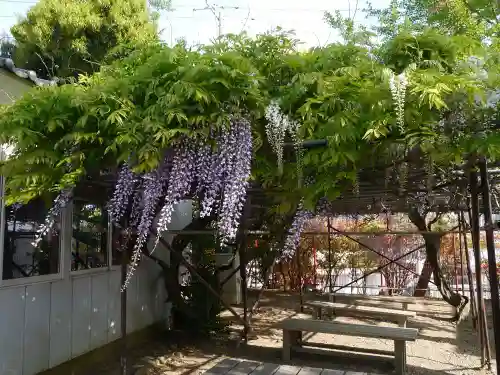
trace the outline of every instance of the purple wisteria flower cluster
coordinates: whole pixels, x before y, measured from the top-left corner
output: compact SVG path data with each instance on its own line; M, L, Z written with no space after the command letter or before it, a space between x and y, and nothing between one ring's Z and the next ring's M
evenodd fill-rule
M125 213L129 199L134 193L134 189L137 179L137 177L128 164L123 164L119 173L113 196L108 205L108 212L110 219L113 223L118 224Z
M306 210L300 205L296 213L288 234L285 240L284 246L281 255L280 260L287 260L291 259L294 255L299 246L302 232L304 229L307 222L315 216L311 211Z
M154 226L154 220L159 210L156 228L156 238L153 251L158 243L162 232L168 229L176 205L182 200L188 197L200 200L200 217L217 216L217 235L222 244L235 240L245 199L251 171L252 149L252 138L250 121L242 118L232 118L229 128L212 133L212 138L207 141L199 138L185 138L168 152L169 157L154 171L141 175L135 174L129 165L124 165L118 175L114 193L107 207L113 222L116 226L125 213L129 211L129 224L136 229L137 238L128 275L122 288L126 288L141 258L141 253ZM210 140L214 142L215 148L210 145Z

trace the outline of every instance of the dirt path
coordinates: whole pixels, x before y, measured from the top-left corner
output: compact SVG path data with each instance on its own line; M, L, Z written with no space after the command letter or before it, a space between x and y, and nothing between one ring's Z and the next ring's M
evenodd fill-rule
M211 367L225 355L262 361L279 362L282 332L275 327L277 322L300 312L299 300L298 296L280 292L265 292L261 307L252 320L252 334L247 345L238 344L238 333L242 327L236 324L230 313L222 313L223 318L231 322L230 329L235 333L230 337L194 342L181 334L169 337L170 345L164 341L155 342L134 352L134 357L131 361L137 369L137 375L190 374L200 374ZM419 328L419 336L416 342L408 344L408 366L409 374L422 375L434 375L441 374L460 375L493 374L485 369L479 369L480 359L478 340L469 319L464 320L457 325L445 320L451 316L451 308L443 303L442 306L424 307L410 304L410 310L417 311L417 318L409 320L408 327ZM341 368L347 370L387 373L390 367L381 363L355 361L333 357L301 356L301 360L296 360L297 364L306 364L312 366ZM309 341L368 348L386 349L391 350L393 343L386 340L317 334L309 338ZM92 373L102 375L119 375L119 363L108 363L106 367ZM382 326L392 326L388 323L340 317L339 321L375 324ZM490 330L490 338L493 344L493 332ZM235 308L241 313L243 309L239 306ZM386 302L383 307L391 308ZM377 307L377 302L369 304Z

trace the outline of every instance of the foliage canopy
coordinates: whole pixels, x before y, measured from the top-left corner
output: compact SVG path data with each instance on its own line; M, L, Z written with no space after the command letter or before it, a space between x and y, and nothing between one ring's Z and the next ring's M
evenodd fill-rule
M281 30L251 38L244 35L227 35L211 45L191 49L181 44L171 48L154 43L111 65L103 67L99 73L78 83L31 92L4 111L0 121L0 141L17 144L16 152L1 170L9 176L8 188L10 201L25 201L47 190L59 190L87 176L115 169L119 163L129 160L138 172L150 171L157 166L164 151L189 136L207 137L212 126L225 127L231 114L245 114L253 124L255 155L253 175L263 186L282 186L289 194L289 203L305 197L307 206L311 207L322 197L336 198L343 190L355 185L359 170L381 165L389 166L406 158L408 151L418 147L423 155L441 168L443 173L462 165L471 153L481 153L495 161L499 155L500 139L493 120L498 120L498 103L490 100L498 85L498 76L483 68L496 54L473 38L449 36L431 28L416 32L403 30L372 50L352 40L299 53L294 36ZM265 136L265 108L272 101L277 101L285 114L300 123L300 139L326 139L329 147L308 151L303 161L304 175L314 177L313 182L304 187L297 187L297 174L293 159L285 165L284 173L278 173L275 160ZM402 99L402 124L398 119L398 110L390 84L399 73L409 82Z

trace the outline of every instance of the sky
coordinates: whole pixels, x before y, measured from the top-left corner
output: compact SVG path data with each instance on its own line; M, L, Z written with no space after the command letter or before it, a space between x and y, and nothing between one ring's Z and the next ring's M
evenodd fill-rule
M354 15L356 0L231 0L209 0L209 4L215 8L217 17L220 11L221 27L222 33L238 33L244 30L251 35L267 31L280 25L284 30L294 30L297 36L307 47L327 44L336 40L338 35L327 26L323 19L325 9L331 11L340 10L344 16ZM159 22L162 39L168 43L173 43L180 38L185 38L189 44L198 43L206 43L218 35L217 18L210 9L206 9L206 0L173 0L173 12L162 12ZM36 4L37 0L0 0L0 34L9 33L10 28L15 24L18 18L26 13L30 7ZM366 5L366 0L358 0L358 10L355 15L355 21L367 25L373 24L375 20L367 19L362 10ZM387 6L390 0L371 0L373 8L383 8Z

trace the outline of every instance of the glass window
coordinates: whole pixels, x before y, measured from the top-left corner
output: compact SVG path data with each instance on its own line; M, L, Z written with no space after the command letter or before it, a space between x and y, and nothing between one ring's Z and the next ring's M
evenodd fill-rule
M94 202L90 199L75 199L73 207L72 234L72 258L71 269L72 271L104 267L108 267L107 235L108 231L108 222L107 215L104 204Z
M113 231L112 254L112 264L113 266L117 265L121 265L122 257L122 251L126 245L126 252L132 246L134 246L135 242L135 238L127 238L127 237L120 228L113 227Z
M3 247L3 279L6 280L34 276L53 274L59 273L60 257L60 237L61 221L60 217L56 218L55 222L52 228L36 248L32 245L37 229L45 222L46 216L52 204L52 201L45 202L42 198L31 201L28 205L16 204L5 208L5 216L4 231L5 235Z

